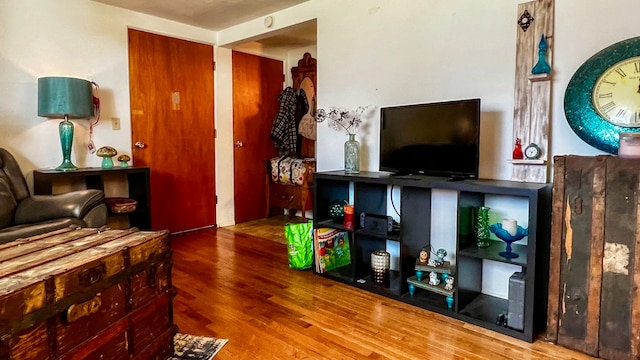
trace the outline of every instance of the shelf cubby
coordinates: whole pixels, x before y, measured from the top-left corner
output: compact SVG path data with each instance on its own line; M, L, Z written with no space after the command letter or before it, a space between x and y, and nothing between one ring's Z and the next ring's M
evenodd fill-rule
M350 232L352 264L319 275L425 309L439 313L523 340L532 342L536 333L544 328L546 308L546 283L548 278L551 184L495 180L472 179L459 181L427 176L397 176L376 172L362 172L358 174L346 174L342 171L314 173L314 228L327 227ZM444 291L426 286L423 280L411 295L408 290L408 284L416 281L416 264L421 248L433 251L432 228L439 225L431 219L442 215L439 209L433 208L434 191L452 194L456 202L451 216L455 217L449 271L455 279L453 291ZM473 223L475 209L496 201L495 197L513 199L516 203L523 204L529 233L525 241L512 243L512 251L519 256L511 260L499 255L506 247L506 242L492 239L488 248L478 248L474 239ZM507 271L524 272L524 330L515 330L496 323L498 317L509 311L509 301L506 297L483 290L483 284L505 285L509 282L505 275L486 270L492 266L505 266ZM376 250L384 250L390 244L398 245L397 266L390 271L388 284L377 284L373 281L371 267L371 253ZM369 232L360 226L359 217L361 213L387 216L391 205L399 210L400 229L384 234ZM331 220L328 215L329 204L334 200L352 200L355 209L353 229L346 229L340 221ZM400 192L399 203L388 204L388 194ZM453 297L454 301L450 309L446 301L446 297Z

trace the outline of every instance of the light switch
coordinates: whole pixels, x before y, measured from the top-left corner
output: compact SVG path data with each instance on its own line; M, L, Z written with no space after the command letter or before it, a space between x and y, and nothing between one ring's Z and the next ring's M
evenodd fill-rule
M113 117L111 118L112 122L112 129L115 130L120 130L120 118L116 117Z

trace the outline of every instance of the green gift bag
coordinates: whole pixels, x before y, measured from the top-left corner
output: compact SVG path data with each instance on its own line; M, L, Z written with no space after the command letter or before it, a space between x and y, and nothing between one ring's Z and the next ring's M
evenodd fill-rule
M289 263L289 268L301 270L311 268L313 261L313 239L312 235L313 225L312 221L305 223L285 224L285 235L287 243Z

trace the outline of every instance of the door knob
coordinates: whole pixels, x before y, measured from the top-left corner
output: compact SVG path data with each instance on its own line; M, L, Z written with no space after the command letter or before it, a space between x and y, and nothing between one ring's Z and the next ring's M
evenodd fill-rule
M140 141L139 141L135 143L135 146L138 148L145 148L146 146L146 144Z
M235 146L238 147L243 147L243 143L242 142L238 140L238 141L235 142Z

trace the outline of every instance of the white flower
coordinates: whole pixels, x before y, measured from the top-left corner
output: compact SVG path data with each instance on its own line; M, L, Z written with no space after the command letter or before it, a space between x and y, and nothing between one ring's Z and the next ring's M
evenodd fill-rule
M348 110L341 108L330 106L326 112L323 108L318 110L316 116L316 121L321 122L328 120L329 127L335 130L340 131L345 130L348 134L352 135L357 133L358 129L362 122L361 117L364 112L369 106L364 107L360 106L354 110Z

